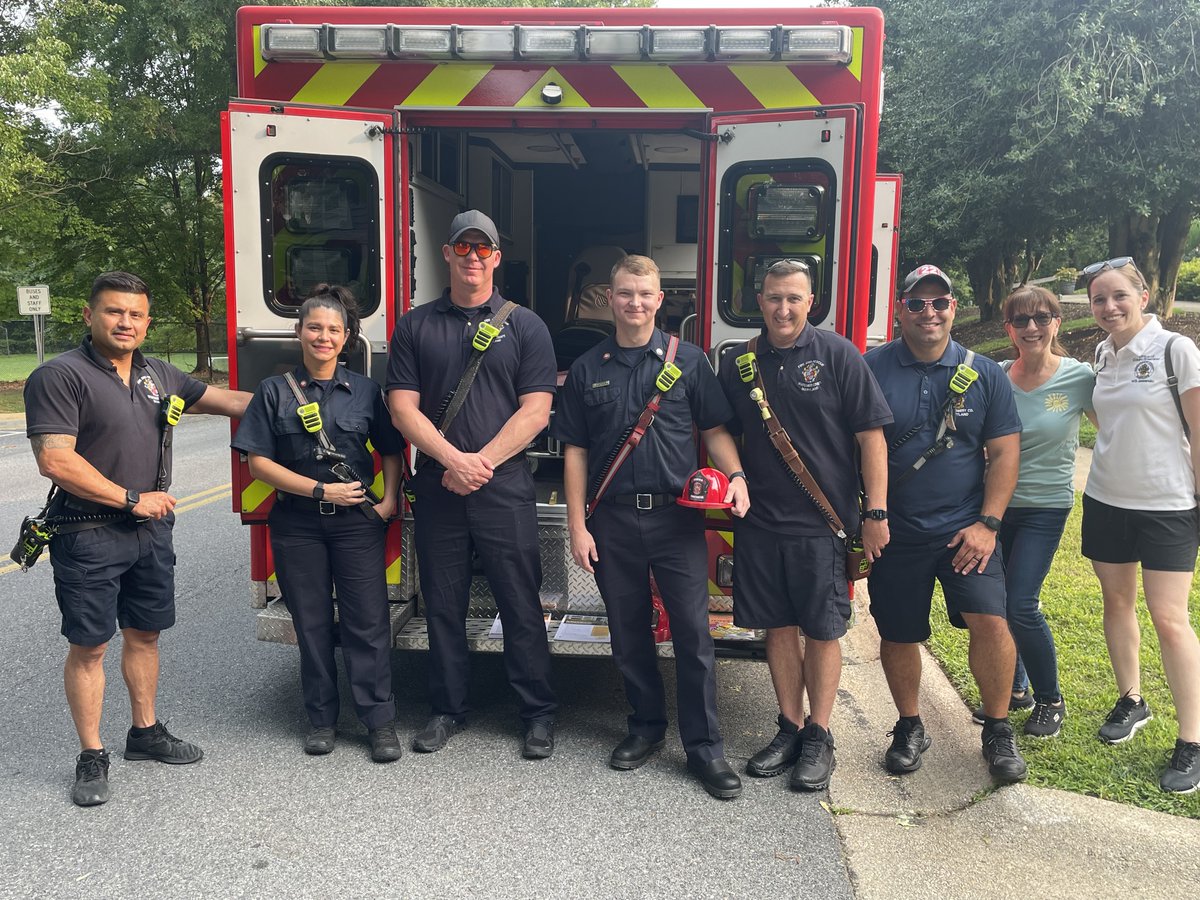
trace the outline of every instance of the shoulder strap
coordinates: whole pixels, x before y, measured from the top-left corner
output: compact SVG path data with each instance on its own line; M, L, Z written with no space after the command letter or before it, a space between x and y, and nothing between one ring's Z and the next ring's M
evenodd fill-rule
M833 533L845 542L848 537L842 522L833 509L828 499L795 449L789 436L769 405L760 368L755 358L753 365L753 387L750 393L751 399L757 404L770 440L775 450L799 487L822 514ZM748 354L756 354L758 335L750 339L747 346Z
M1181 423L1184 435L1190 439L1189 427L1184 412L1178 387L1178 379L1174 371L1172 352L1172 346L1181 335L1173 333L1167 340L1164 350L1164 364L1167 377L1167 384L1171 392Z
M1006 373L1010 371L1014 363L1014 360L1005 360L1000 363L1001 369Z
M434 424L443 435L447 433L451 424L464 404L479 370L485 352L491 345L491 341L503 327L507 319L518 304L507 300L493 318L486 319L479 324L473 344L472 354L444 412Z
M289 371L284 374L285 380L292 392L299 406L303 407L310 402L296 381L293 373ZM322 450L326 453L340 455L326 433L323 426L316 433L316 438Z
M591 516L621 466L640 442L645 433L653 422L660 407L663 394L672 387L678 376L676 373L664 389L656 379L657 390L652 394L638 417L625 431L621 439L610 454L606 463L596 480L596 488L585 509L585 517ZM663 367L665 375L668 366L673 367L680 341L676 335L669 336ZM664 378L661 373L658 379Z
M146 372L160 399L159 421L160 437L158 473L155 490L164 491L167 486L167 458L173 442L173 426L167 415L167 406L169 399L155 373L151 361L147 357L145 366Z

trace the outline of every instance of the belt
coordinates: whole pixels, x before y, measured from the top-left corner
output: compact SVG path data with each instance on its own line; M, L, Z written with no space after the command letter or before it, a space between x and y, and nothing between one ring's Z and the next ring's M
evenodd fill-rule
M320 501L282 492L277 492L277 502L281 502L290 509L328 516L346 513L356 509L356 507L339 506L330 501Z
M649 493L615 495L608 498L614 503L625 506L633 506L640 510L649 510L674 504L677 498L673 494L661 493L654 494Z

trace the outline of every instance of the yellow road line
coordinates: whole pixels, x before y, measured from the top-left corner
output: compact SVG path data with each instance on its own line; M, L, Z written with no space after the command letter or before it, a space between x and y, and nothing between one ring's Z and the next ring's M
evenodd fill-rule
M231 497L231 483L226 483L193 494L181 499L173 511L177 514L198 508L218 500ZM17 563L10 563L0 568L0 576L21 569Z

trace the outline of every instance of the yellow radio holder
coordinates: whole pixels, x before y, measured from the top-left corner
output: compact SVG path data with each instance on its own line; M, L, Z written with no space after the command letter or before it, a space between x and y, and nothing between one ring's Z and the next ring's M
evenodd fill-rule
M165 419L167 425L173 427L178 424L184 411L185 404L182 398L177 395L170 395L163 403L163 411Z
M313 434L320 432L323 426L319 404L316 402L311 402L298 407L297 413L306 431Z
M755 378L756 360L756 354L748 352L739 356L735 360L741 380L746 383L753 382Z
M682 370L672 362L665 362L663 368L656 379L655 385L659 391L666 392L670 390L682 374Z
M496 327L488 321L481 321L472 340L472 347L479 352L483 352L487 350L496 336L500 334L500 329Z
M979 377L979 373L975 370L964 363L959 365L949 381L949 390L956 394L962 395Z

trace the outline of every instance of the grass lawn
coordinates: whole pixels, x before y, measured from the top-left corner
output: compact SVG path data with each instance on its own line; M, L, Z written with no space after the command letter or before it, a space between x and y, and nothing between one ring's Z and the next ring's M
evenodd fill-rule
M1163 793L1158 786L1158 775L1165 766L1177 735L1177 725L1154 631L1142 597L1138 604L1142 633L1142 689L1155 718L1129 742L1114 747L1100 743L1095 734L1118 697L1103 636L1101 592L1089 561L1079 555L1081 504L1077 501L1042 593L1043 609L1056 640L1062 689L1069 711L1060 736L1049 740L1024 737L1019 731L1028 713L1015 713L1013 719L1022 752L1030 766L1030 784L1067 790L1193 818L1200 818L1200 793L1184 796ZM979 702L978 690L968 668L966 632L950 627L940 595L934 601L933 634L928 645L957 689L974 706ZM1193 621L1200 617L1200 588L1194 585L1189 605Z

